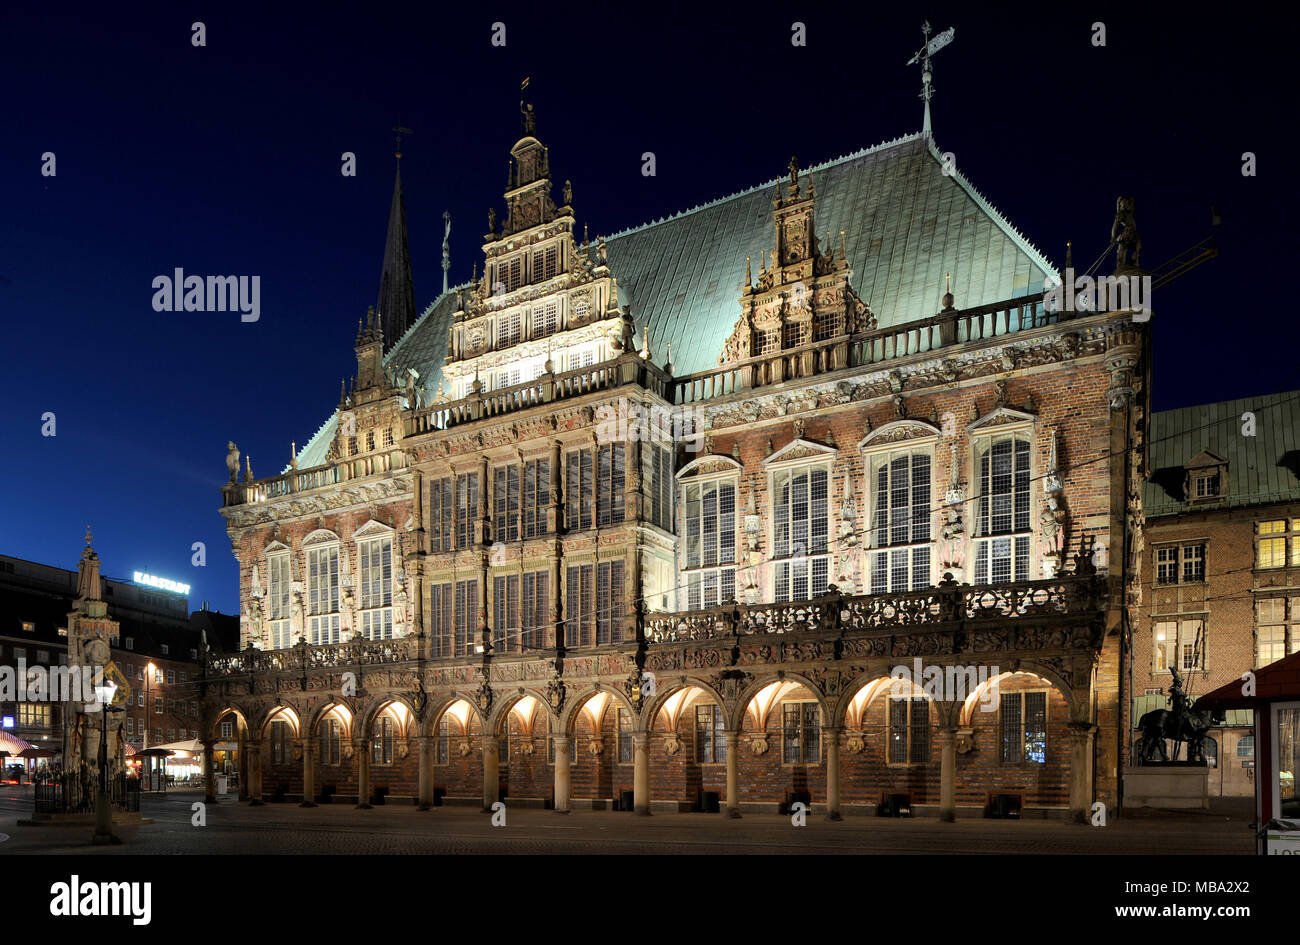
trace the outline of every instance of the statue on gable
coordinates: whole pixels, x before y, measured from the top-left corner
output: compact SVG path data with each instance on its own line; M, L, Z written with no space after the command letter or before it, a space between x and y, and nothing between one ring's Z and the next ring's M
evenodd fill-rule
M1135 197L1117 197L1116 212L1111 234L1112 242L1116 247L1116 271L1128 268L1128 257L1131 251L1133 268L1138 268L1141 242L1135 220Z

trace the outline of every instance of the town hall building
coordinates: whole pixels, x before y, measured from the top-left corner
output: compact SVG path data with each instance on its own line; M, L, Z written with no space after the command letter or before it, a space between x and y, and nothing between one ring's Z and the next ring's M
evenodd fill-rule
M928 130L805 168L793 159L780 177L658 221L590 241L572 183L556 181L530 105L509 154L508 186L493 210L471 278L415 311L400 176L394 190L379 309L366 313L355 340L357 372L320 428L281 474L255 480L231 443L222 511L240 568L241 652L209 658L204 676L204 739L238 742L241 796L260 801L506 805L670 812L778 812L800 799L824 815L912 811L947 818L1014 813L1085 820L1094 802L1116 805L1124 732L1121 628L1136 601L1150 365L1144 318L1053 304L1047 292L1059 273L941 154Z

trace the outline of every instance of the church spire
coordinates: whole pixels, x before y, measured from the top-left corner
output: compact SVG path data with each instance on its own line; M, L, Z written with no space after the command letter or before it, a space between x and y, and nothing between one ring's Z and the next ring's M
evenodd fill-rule
M381 316L383 333L386 347L390 347L405 334L416 318L415 302L400 172L401 150L398 135L397 168L384 253L377 309Z

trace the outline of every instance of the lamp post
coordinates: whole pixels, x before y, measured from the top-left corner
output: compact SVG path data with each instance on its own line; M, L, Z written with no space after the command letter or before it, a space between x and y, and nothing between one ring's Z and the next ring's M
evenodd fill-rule
M102 716L102 733L99 748L99 789L97 793L95 809L95 830L91 841L96 845L120 844L121 840L112 833L112 813L109 786L107 739L108 732L107 717L111 709L110 705L117 688L111 681L107 685L97 688L96 694Z

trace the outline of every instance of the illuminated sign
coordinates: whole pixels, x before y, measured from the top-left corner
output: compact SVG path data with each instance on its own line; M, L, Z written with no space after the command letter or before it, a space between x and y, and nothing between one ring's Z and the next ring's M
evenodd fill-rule
M134 575L134 581L139 584L187 595L190 590L190 585L136 571Z
M14 728L14 717L10 716L4 716L2 721L3 729L10 729Z

